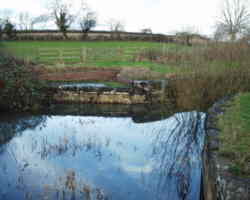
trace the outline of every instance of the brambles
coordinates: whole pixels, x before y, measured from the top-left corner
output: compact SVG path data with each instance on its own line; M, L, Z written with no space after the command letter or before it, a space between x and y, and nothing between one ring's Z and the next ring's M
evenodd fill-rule
M0 110L16 110L25 111L35 109L39 107L45 95L42 91L43 86L42 82L37 80L37 74L33 71L32 66L29 66L22 61L17 59L13 57L7 56L0 52L1 56L0 57L0 82L1 86L0 91Z

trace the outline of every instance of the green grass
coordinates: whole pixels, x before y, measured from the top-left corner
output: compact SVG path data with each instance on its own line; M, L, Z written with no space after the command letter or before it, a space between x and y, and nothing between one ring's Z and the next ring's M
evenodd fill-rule
M171 66L166 66L166 65L149 62L143 61L145 62L138 62L120 61L98 61L100 62L96 62L95 66L100 67L135 67L143 67L148 68L153 71L161 73L171 73L176 71L178 70L170 67Z
M79 49L84 47L89 48L87 55L87 61L83 64L80 65L83 67L127 67L144 67L149 68L153 71L164 73L175 72L172 67L148 61L139 62L133 61L133 55L135 55L137 50L141 48L145 48L162 49L164 44L153 42L127 42L123 41L101 42L93 42L57 41L53 42L49 41L10 41L8 42L2 42L0 48L5 48L12 54L18 57L27 58L35 62L47 65L47 66L51 65L52 67L61 66L59 60L54 61L50 59L51 55L39 56L38 49L41 48L49 49L53 50L51 53L50 50L44 52L44 53L48 52L56 57L59 57L59 51L54 51L56 49L66 49L75 48ZM80 60L81 53L77 49L76 52L68 56L73 55L77 56L77 58L67 59L62 59L66 66L70 66L81 63L81 58ZM179 45L173 44L165 44L164 48L175 51L181 49L185 49L185 47ZM117 52L117 48L122 49L123 54L119 55L119 52Z
M223 116L219 118L219 127L222 129L220 137L221 143L220 153L225 156L232 160L231 170L238 175L244 175L250 177L250 93L245 93L238 96L230 103L228 108L226 108L226 112Z

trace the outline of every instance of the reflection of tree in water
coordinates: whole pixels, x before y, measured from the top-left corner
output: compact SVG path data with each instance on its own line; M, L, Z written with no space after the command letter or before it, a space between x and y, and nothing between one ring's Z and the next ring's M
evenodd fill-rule
M167 134L165 129L160 130L156 135L157 135L153 143L154 145L152 157L156 166L154 166L153 174L158 177L158 182L155 188L157 192L158 199L162 199L161 193L162 194L171 187L170 184L174 182L177 187L177 191L180 199L184 200L186 199L190 199L191 181L192 175L191 173L194 168L201 168L201 156L203 140L202 129L203 131L203 121L204 114L199 113L195 112L189 113L180 113L175 115L174 118L173 126L169 129L169 133Z
M38 199L35 197L42 195L43 199L69 199L74 200L78 199L95 200L103 200L108 198L103 189L97 187L89 183L81 178L80 174L73 170L68 170L58 176L54 177L55 182L41 185L41 191L37 191L31 192L29 182L25 181L28 176L26 172L30 166L35 166L32 160L20 158L15 150L15 146L7 144L13 137L17 136L27 129L34 129L39 126L42 128L46 126L46 121L47 117L43 116L35 117L23 117L5 120L6 121L0 123L0 137L3 135L0 145L0 151L7 152L6 155L10 156L16 165L17 174L16 181L10 184L11 187L15 187L15 189L22 191L26 199ZM31 137L32 143L24 147L28 151L32 149L31 153L36 150L37 150L42 159L48 159L49 156L54 158L66 153L72 153L72 157L79 151L85 150L84 151L93 153L99 160L102 159L102 148L109 146L110 140L108 137L102 143L95 135L87 137L80 141L76 141L74 137L70 134L59 137L58 143L49 140L46 135ZM0 169L4 172L7 170L7 163L0 163ZM79 123L88 124L88 123L93 124L94 122L90 120L79 121ZM4 193L2 194L0 189L0 199L4 198ZM47 172L46 176L50 177L54 175Z
M58 142L49 142L48 138L43 136L42 140L41 145L35 147L39 148L39 153L42 159L48 159L46 158L51 157L55 158L56 156L60 156L67 153L69 155L74 156L79 152L83 151L91 153L100 161L102 160L103 155L105 152L104 148L109 146L110 140L109 138L105 138L105 141L101 141L98 137L94 135L90 135L87 137L85 137L80 140L76 141L74 137L72 136L65 136L67 135L60 137L59 138ZM37 145L38 143L39 142L33 140Z
M42 125L44 126L47 118L46 116L15 116L12 118L7 117L5 118L1 117L0 128L0 146L3 144L5 144L11 140L12 138L20 133L21 133L27 129L31 129L32 130L36 128L37 126Z
M72 170L66 170L61 176L56 178L54 184L47 184L43 185L43 189L42 195L43 199L62 199L67 200L65 199L75 200L79 199L88 200L107 200L109 199L105 193L103 189L96 187L88 182L88 181L84 180L78 175L76 171Z
M157 184L152 187L153 191L157 191L155 199L167 199L165 195L170 193L166 191L171 183L176 183L180 199L191 199L187 196L190 190L191 167L197 167L197 161L200 157L202 141L202 134L201 134L203 114L194 112L192 113L183 113L175 115L172 121L171 128L164 126L159 131L159 127L155 127L153 145L153 153L152 157L154 165L152 175L157 177ZM62 155L68 156L70 155L74 156L81 151L85 151L96 157L98 161L107 159L109 156L113 157L118 155L112 155L108 147L114 145L119 145L124 149L122 142L114 142L112 138L108 137L102 138L98 137L98 134L88 133L84 133L84 137L75 137L71 125L69 133L55 131L60 135L55 139L51 140L48 135L44 134L41 135L37 134L31 138L31 144L26 147L28 152L31 148L33 152L38 153L41 158L47 160L53 159ZM70 199L77 199L78 195L82 195L80 199L102 199L107 198L108 193L103 190L91 185L85 180L81 180L82 175L76 170L75 172L71 171L63 175L59 178L58 184L47 185L44 189L53 191L60 195L59 199L63 199L65 195L71 195ZM10 123L7 125L0 124L0 133L4 132L9 133L12 137L26 129L33 129L45 121L45 117L29 117L16 120L16 123ZM85 125L88 124L94 125L95 121L82 119L77 119L79 124ZM28 168L30 163L21 163L19 168L21 177L24 169ZM127 126L131 126L130 121ZM6 138L3 143L7 142ZM56 175L55 180L59 177Z

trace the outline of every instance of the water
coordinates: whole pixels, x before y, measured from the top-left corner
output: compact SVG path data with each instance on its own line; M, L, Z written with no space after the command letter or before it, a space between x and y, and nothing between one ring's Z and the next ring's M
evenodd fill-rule
M102 200L185 200L200 200L201 170L202 166L201 155L204 143L204 122L205 114L194 112L176 114L168 118L159 121L143 123L135 123L131 117L112 117L76 116L70 115L62 116L50 115L28 116L10 116L0 120L0 199L9 200L16 199L20 200L27 199Z
M107 86L106 84L100 83L63 83L65 84L61 83L53 83L52 86L61 88L62 89L70 89L75 88L79 89L84 88L106 88Z

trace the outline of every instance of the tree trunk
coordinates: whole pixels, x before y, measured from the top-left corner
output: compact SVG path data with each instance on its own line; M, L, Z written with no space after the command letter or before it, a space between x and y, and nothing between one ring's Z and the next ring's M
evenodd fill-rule
M83 32L82 36L82 40L86 40L88 37L88 32Z
M230 35L230 39L232 42L236 40L236 33L231 33Z
M65 31L61 32L63 33L63 37L65 41L66 40L68 39L67 32Z

